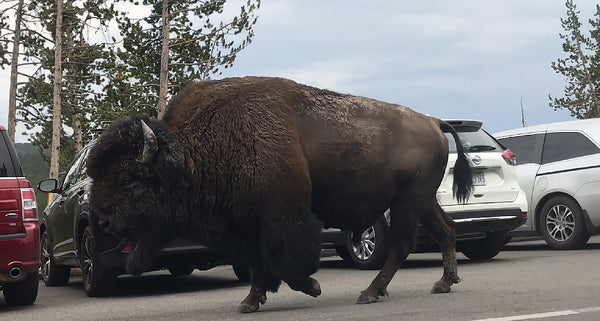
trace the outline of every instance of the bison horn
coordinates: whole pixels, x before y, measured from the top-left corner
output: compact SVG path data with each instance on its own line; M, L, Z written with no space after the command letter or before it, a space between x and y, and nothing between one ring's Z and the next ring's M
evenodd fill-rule
M152 129L142 120L141 125L143 131L144 139L144 146L140 161L140 163L149 163L153 161L155 155L158 151L158 146L156 137Z

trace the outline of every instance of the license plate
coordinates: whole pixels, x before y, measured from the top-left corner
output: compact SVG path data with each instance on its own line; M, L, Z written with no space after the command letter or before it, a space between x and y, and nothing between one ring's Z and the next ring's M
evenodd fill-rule
M478 186L486 185L485 184L485 180L484 173L482 172L476 172L474 173L473 174L473 185Z

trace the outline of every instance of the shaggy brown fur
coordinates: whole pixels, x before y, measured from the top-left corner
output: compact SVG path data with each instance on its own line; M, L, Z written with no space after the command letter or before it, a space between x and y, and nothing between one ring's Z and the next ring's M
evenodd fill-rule
M252 289L240 307L241 312L255 312L266 299L266 290L276 291L282 279L294 289L316 296L321 293L318 283L310 277L318 268L320 249L320 223L310 215L314 212L325 225L351 230L358 236L387 209L391 208L391 253L380 274L359 298L358 303L369 303L386 294L387 285L412 248L417 219L421 221L438 238L444 258L444 276L434 287L434 292L448 292L452 283L457 282L453 222L443 213L436 200L436 191L442 179L448 156L448 146L441 129L456 134L451 127L437 119L422 115L402 106L310 87L280 78L247 77L192 83L172 100L163 121L145 120L149 128L145 137L141 119L128 119L114 124L103 134L89 156L88 173L94 180L91 203L94 209L109 219L108 229L115 234L126 236L137 243L126 268L135 275L143 272L160 246L174 236L185 236L240 258L252 267ZM470 192L470 171L462 146L458 145L459 157L454 169L455 187L459 200L464 200Z

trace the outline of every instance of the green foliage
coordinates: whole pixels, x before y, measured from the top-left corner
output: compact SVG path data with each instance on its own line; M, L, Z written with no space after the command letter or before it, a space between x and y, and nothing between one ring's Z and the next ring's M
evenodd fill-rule
M100 30L114 17L114 8L103 1L87 0L79 4L69 1L64 2L62 58L63 62L62 115L63 128L72 128L73 134L67 134L64 130L60 136L71 138L80 133L83 145L90 140L93 134L94 121L90 116L96 105L103 80L102 60L109 56L105 45L90 41L91 25ZM54 40L56 13L56 0L39 0L30 2L27 9L30 14L39 17L40 28L35 32L25 32L23 36L23 44L27 58L33 56L39 67L19 90L20 104L18 110L22 121L30 132L29 139L32 143L44 149L49 147L52 135L53 91L54 49ZM72 156L71 146L61 144L61 154L65 153ZM40 132L31 130L42 128Z
M26 177L35 188L40 181L47 178L49 174L49 165L40 154L38 148L31 144L16 143L15 148L19 158L24 173ZM41 209L45 208L47 201L47 193L39 192L36 188L36 197L38 204L38 208ZM44 155L47 155L47 151L44 151Z
M555 109L568 109L574 117L581 119L600 117L600 23L600 5L596 5L596 12L593 19L588 20L591 26L589 38L581 32L582 24L579 19L579 13L573 0L566 0L567 17L560 20L565 33L559 34L563 42L563 51L567 54L567 58L559 59L551 64L552 69L563 76L567 82L564 92L564 98L555 98L549 96L550 106Z
M224 15L225 0L194 1L190 0L169 0L170 24L168 92L172 96L191 80L207 79L211 74L220 74L222 68L230 68L239 52L250 44L254 35L252 28L257 19L254 12L260 7L260 0L249 0L240 7L239 14L224 22ZM140 19L131 18L129 12L121 12L115 17L122 35L122 45L114 50L114 64L110 66L111 74L105 87L106 97L97 110L99 118L110 120L134 114L142 114L155 116L159 98L160 70L162 43L162 0L144 0L140 2L132 0L119 0L150 9L150 15Z
M64 0L62 58L63 66L62 89L62 117L60 171L64 171L69 165L77 149L89 142L100 128L107 122L134 115L156 116L159 88L160 55L162 48L162 0ZM190 80L206 79L211 75L220 74L221 70L232 66L238 53L251 43L254 35L252 28L257 20L256 12L260 6L260 0L245 0L236 11L226 6L226 0L169 0L170 22L168 99ZM25 125L30 142L37 146L41 159L49 159L45 151L50 149L52 134L53 95L56 12L56 0L25 0L24 19L21 35L20 63L32 66L25 70L19 69L21 85L18 89L17 121ZM12 13L0 12L0 66L4 67L3 60L10 56L11 28L9 21ZM138 19L131 17L132 5L150 11L148 16ZM119 27L117 32L108 29L108 24ZM79 134L82 138L81 145L77 145Z

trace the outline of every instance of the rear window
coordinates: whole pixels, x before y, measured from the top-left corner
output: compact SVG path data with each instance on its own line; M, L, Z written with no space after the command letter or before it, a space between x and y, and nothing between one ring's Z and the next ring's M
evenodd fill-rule
M7 135L5 131L0 131L0 177L18 177L23 176L19 166L19 162L12 144L10 142Z
M502 152L504 148L490 135L482 129L474 127L464 127L455 127L456 130L460 139L460 142L466 152ZM449 153L456 153L456 146L453 137L450 133L444 133L449 143Z

